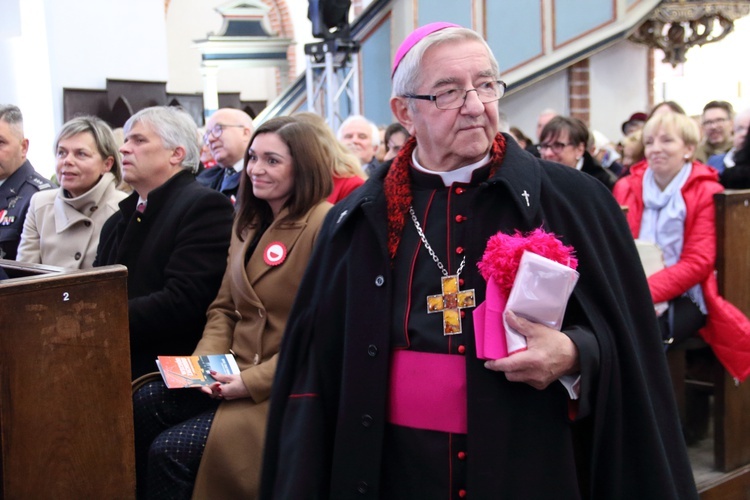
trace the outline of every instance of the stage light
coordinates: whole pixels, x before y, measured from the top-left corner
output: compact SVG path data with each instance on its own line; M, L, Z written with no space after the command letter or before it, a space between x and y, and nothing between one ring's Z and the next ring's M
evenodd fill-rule
M342 33L347 37L349 25L348 15L351 4L351 0L309 0L308 17L312 23L312 33L315 38L330 39L338 36Z

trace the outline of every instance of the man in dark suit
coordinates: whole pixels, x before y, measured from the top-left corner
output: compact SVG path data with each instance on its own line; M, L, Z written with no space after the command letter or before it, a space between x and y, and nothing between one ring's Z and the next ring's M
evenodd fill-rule
M253 129L252 120L248 114L240 110L229 108L223 108L216 111L209 119L203 141L208 145L216 165L201 172L196 179L201 184L224 194L234 203L236 198L241 174L244 168L243 162L245 153L248 148Z
M128 120L124 128L125 142L120 151L123 156L123 179L133 187L133 193L120 203L120 210L106 222L101 234L95 266L122 264L128 267L128 290L132 377L137 377L156 370L155 360L157 355L190 355L202 335L207 307L216 295L224 272L231 231L233 208L227 197L196 182L193 173L198 164L199 153L196 124L186 112L170 107L154 107L142 110Z

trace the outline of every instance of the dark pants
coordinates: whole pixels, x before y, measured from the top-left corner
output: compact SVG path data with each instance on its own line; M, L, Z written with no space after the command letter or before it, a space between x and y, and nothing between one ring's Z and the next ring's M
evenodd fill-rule
M219 403L196 389L168 389L162 381L149 383L138 389L133 396L137 486L138 499L190 499L203 451L214 416Z
M700 310L696 304L687 296L680 296L669 302L669 309L662 314L659 318L659 323L665 344L671 348L675 347L688 339L697 335L699 330L706 324L706 317Z

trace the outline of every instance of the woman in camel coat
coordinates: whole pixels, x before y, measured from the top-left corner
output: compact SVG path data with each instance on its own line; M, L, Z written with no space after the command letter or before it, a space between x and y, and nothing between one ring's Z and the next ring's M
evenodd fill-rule
M139 498L234 498L254 498L257 494L270 391L282 336L295 294L312 252L317 234L330 205L325 200L332 187L328 153L320 145L312 128L288 117L270 120L257 129L251 141L240 189L240 208L237 214L227 267L219 293L209 308L207 325L194 355L233 353L241 371L236 375L215 375L216 383L200 390L168 390L161 381L149 384L138 390L134 398L139 489Z

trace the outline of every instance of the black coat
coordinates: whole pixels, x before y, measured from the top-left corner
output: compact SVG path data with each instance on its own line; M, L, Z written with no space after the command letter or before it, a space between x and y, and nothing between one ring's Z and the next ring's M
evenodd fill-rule
M720 175L720 183L727 189L750 189L750 164L745 164L743 165L737 165L734 167L725 169Z
M467 486L471 498L640 498L681 499L698 497L679 424L650 295L627 224L611 194L599 182L574 170L533 158L508 138L504 163L477 196L473 219L477 238L466 246L468 268L480 258L488 237L497 231L529 231L541 225L575 248L581 277L569 303L563 329L593 332L596 355L580 354L584 380L577 421L569 422L557 384L539 392L524 384L507 382L503 374L487 370L476 356L473 333L465 333L468 399ZM387 248L386 204L383 189L384 169L331 211L318 239L318 245L302 283L285 334L271 400L261 491L262 498L377 498L382 494L381 476L389 368L392 283ZM485 290L478 290L478 304Z
M604 184L611 192L617 179L617 176L611 171L601 166L597 160L587 151L584 152L583 163L581 171L594 177Z
M203 333L208 305L216 297L226 265L234 209L226 197L197 183L190 172L183 171L170 178L166 183L149 193L147 208L143 215L135 210L139 195L135 192L120 203L120 210L107 220L101 233L95 266L122 264L128 268L128 285L131 362L133 379L156 370L156 355L190 355Z

